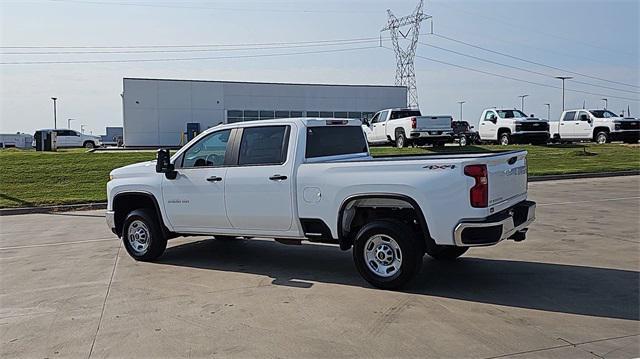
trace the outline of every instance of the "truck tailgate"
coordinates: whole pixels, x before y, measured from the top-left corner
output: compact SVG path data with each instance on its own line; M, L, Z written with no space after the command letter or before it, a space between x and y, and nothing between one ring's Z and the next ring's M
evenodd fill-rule
M487 164L489 191L489 206L493 206L527 193L527 175L526 151L514 153L507 153L501 156L495 157L490 159Z
M451 119L452 120L450 116L421 116L416 118L416 130L441 131L452 131L451 123Z

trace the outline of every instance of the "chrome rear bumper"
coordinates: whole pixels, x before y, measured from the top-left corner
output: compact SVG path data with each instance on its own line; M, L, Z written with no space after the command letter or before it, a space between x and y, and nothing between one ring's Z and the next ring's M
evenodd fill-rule
M512 238L516 240L523 240L526 229L535 219L535 214L536 204L532 201L523 201L499 213L483 219L477 220L462 221L454 228L454 241L456 246L470 247L471 246L486 246L495 244L505 239Z

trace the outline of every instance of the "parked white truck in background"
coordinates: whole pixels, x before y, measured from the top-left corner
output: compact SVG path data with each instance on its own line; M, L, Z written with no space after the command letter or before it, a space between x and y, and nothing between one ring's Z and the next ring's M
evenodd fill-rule
M479 124L479 136L482 141L494 142L503 145L517 143L546 144L550 138L549 129L549 121L532 117L528 117L521 111L514 109L493 109L485 109L482 113Z
M554 142L577 141L592 141L602 144L612 141L622 141L626 143L638 143L640 136L640 120L636 119L623 118L610 111L602 109L598 110L577 109L571 110L563 111L560 120L550 122L550 128L551 138Z
M61 148L83 147L88 148L94 148L102 146L102 142L100 136L88 135L74 130L66 129L45 129L37 131L52 131L56 132L56 147ZM35 140L32 145L35 147Z
M108 202L106 220L113 232L121 238L128 253L136 260L149 261L157 259L165 251L167 239L182 235L208 235L216 237L267 237L286 244L300 244L301 240L337 244L343 251L353 247L353 257L360 274L372 285L383 288L397 288L416 276L425 253L437 259L454 259L466 252L469 247L493 245L505 239L524 240L527 226L535 219L535 203L527 200L527 168L525 151L496 152L492 153L371 158L359 120L313 119L280 119L222 125L206 130L170 157L168 150L159 150L157 160L135 164L113 170L107 185Z
M453 129L451 125L452 117L447 115L441 116L422 116L420 110L410 109L386 109L376 113L368 123L363 125L363 129L365 133L367 140L370 144L382 144L391 143L400 148L413 144L421 146L427 144L431 144L435 146L443 146L447 142L452 142Z

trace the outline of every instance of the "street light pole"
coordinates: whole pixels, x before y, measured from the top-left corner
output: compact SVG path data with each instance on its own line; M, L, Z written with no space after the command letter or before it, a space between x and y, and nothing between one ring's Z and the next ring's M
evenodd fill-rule
M605 103L604 108L606 110L608 106L608 99L606 98L602 98L602 99L604 102Z
M463 121L463 104L467 102L465 101L458 101L458 102L460 106L460 121Z
M547 108L547 120L551 121L550 120L550 103L546 103L544 104Z
M68 121L68 127L67 125L68 129L71 129L70 122L76 120L74 119L69 118Z
M53 104L54 122L54 129L57 129L57 109L56 104L57 98L55 97L51 97L52 101L53 99Z
M517 96L521 98L521 110L522 112L526 111L524 109L524 99L530 95L525 94L523 95Z
M562 111L566 110L565 109L565 80L572 79L572 77L564 76L557 76L554 78L562 80Z

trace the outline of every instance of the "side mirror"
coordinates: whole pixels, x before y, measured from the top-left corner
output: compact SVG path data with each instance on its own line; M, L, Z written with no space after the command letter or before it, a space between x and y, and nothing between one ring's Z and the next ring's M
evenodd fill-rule
M580 116L580 120L583 121L590 122L590 121L589 117L585 114L583 114Z
M158 149L156 157L157 160L156 165L156 173L164 173L167 179L175 179L177 175L177 171L175 171L174 165L170 161L170 153L169 149Z
M491 115L489 119L491 122L496 123L497 119L495 115Z
M530 114L530 118L534 118L535 116L535 114Z

